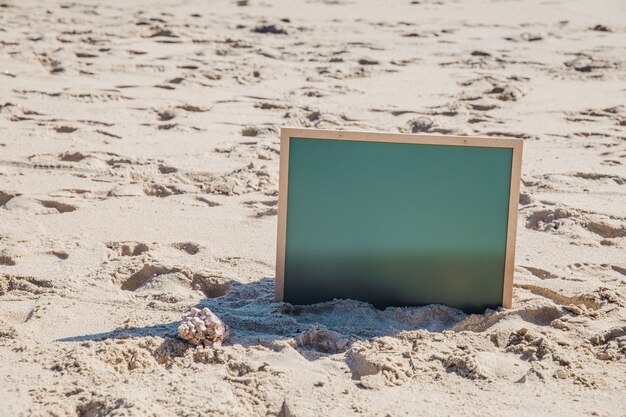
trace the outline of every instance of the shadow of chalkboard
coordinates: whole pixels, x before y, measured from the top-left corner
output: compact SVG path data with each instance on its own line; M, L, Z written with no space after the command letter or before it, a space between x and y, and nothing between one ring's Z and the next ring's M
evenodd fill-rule
M283 129L281 141L281 175L280 182L276 297L293 304L310 304L340 298L350 298L368 302L377 307L444 304L472 312L510 305L521 148L520 140L340 132L299 129Z

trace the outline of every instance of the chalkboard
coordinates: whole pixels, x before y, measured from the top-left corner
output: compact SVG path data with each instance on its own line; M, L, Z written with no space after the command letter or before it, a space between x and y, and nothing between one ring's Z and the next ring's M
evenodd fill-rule
M295 304L309 304L336 299L350 298L369 302L376 307L444 304L471 312L502 306L511 307L516 225L522 146L522 140L512 139L415 135L285 128L281 130L280 169L276 279L276 299Z

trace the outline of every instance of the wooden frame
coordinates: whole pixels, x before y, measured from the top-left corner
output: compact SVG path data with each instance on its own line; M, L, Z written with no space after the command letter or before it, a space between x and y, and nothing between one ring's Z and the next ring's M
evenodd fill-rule
M509 207L505 256L504 281L502 297L502 307L511 308L512 304L512 294L519 195L523 141L519 139L507 138L408 134L326 130L303 128L281 128L280 145L279 199L278 206L276 272L275 295L276 301L282 301L284 294L284 283L286 239L289 156L289 148L290 138L345 140L351 141L443 145L477 147L507 148L512 149L511 180L509 191Z

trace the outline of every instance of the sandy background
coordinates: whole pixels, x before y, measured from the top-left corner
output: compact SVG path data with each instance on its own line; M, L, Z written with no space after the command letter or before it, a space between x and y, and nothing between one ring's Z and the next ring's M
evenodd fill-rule
M579 415L626 416L626 5L622 0L492 1L120 1L95 2L0 0L0 416L250 416ZM343 300L300 309L273 302L279 126L513 136L525 139L513 309L472 316L443 306L376 310L365 304ZM181 315L195 305L208 306L231 327L232 339L222 349L192 348L174 336Z

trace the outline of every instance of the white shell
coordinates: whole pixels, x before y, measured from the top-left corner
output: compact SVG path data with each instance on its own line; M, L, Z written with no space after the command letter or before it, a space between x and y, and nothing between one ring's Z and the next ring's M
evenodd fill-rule
M196 345L205 344L203 345L221 346L222 342L228 338L229 334L229 328L213 313L207 308L200 309L196 308L192 308L190 312L183 316L182 321L178 328L178 334L180 338Z

